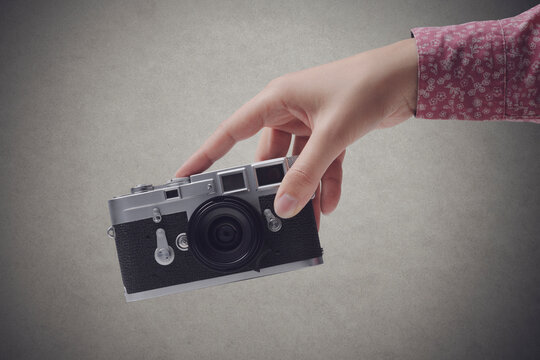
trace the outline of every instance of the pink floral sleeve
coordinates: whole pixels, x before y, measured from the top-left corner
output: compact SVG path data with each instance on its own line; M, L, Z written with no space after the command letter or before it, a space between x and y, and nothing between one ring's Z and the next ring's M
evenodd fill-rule
M418 67L418 82L417 117L431 119L502 120L540 122L540 4L515 17L499 20L477 22L441 27L413 28L412 32L416 40L419 60Z

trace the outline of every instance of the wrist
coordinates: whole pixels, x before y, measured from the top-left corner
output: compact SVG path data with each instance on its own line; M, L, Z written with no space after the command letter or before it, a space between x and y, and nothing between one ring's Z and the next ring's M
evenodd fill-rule
M396 85L397 93L395 94L397 97L396 101L405 103L412 114L416 112L418 88L418 57L415 40L416 39L412 38L394 43L395 51L395 55L393 56L394 70L394 84Z
M418 66L416 47L414 39L407 39L375 50L371 65L373 69L372 74L374 84L379 105L380 112L377 118L377 128L384 128L394 126L406 120L415 114L417 102Z

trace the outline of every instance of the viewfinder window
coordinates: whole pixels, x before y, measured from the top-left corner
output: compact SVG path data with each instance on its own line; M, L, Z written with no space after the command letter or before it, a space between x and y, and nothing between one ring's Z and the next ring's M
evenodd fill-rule
M267 185L279 183L283 180L284 174L283 166L281 163L279 164L269 166L256 168L256 173L258 184L258 186L262 186Z
M175 198L179 197L178 190L174 189L173 190L165 191L166 200L167 199Z
M221 178L223 187L223 191L226 192L238 190L246 188L244 180L243 173L241 172L237 173L228 175L223 175Z

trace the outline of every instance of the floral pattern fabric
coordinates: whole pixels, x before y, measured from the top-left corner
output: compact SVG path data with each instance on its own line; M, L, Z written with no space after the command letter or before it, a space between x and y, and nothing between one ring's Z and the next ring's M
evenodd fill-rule
M415 28L411 30L416 40L418 55L418 94L416 116L420 118L433 119L494 120L528 121L540 123L540 4L531 9L514 17L500 20L474 22L451 26Z

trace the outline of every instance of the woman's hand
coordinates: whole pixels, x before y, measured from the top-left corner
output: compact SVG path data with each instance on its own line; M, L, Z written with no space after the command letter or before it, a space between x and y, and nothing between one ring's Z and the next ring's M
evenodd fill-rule
M324 65L282 76L270 82L268 86L221 124L196 153L192 155L176 173L177 177L186 176L204 171L231 149L236 142L252 136L263 129L256 156L260 160L286 156L293 136L295 136L292 153L299 156L284 178L276 195L274 206L278 217L287 218L296 215L306 204L315 192L313 203L318 226L321 212L328 214L336 208L341 194L342 166L346 147L373 129L394 126L412 116L416 107L417 77L417 53L414 39L409 39Z

